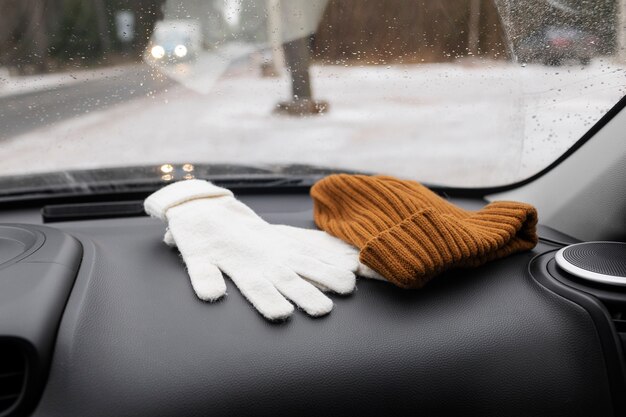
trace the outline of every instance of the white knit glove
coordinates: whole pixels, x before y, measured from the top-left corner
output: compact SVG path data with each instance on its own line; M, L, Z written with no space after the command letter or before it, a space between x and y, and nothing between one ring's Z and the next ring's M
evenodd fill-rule
M243 294L263 316L271 320L286 318L292 314L293 308L287 298L311 315L317 316L329 313L332 308L332 301L320 292L318 288L345 294L352 292L355 286L354 272L359 268L358 252L351 246L322 232L268 224L245 205L235 199L230 191L201 180L190 180L172 184L154 193L146 199L144 206L147 213L167 222L172 237L166 236L166 243L177 245L186 264L193 288L199 298L209 301L217 300L225 294L226 288L222 272L227 274Z
M372 269L359 261L359 249L323 231L318 230L306 229L285 225L270 225L277 231L289 237L306 243L307 246L313 246L319 248L337 255L337 263L341 262L339 265L350 268L351 271L360 277L378 280L388 283L388 280ZM176 242L168 227L162 240L170 247L177 247ZM328 291L329 289L316 282L311 282L324 291ZM338 259L343 257L343 260Z

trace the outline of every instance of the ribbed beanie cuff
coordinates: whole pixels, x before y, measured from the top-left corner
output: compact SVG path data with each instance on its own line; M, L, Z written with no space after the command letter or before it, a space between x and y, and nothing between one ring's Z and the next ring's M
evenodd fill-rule
M360 253L360 261L378 272L391 282L403 288L421 288L434 276L446 270L458 267L471 267L480 265L516 252L533 249L537 242L536 230L537 218L536 210L532 206L514 202L494 202L463 220L448 214L441 214L431 207L411 215L392 227L381 232L365 244Z

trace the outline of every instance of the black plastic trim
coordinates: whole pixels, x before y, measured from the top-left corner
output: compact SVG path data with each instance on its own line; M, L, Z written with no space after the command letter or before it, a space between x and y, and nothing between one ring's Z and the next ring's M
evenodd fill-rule
M142 201L125 201L123 202L105 202L77 204L45 205L41 211L43 223L47 223L84 220L108 218L137 217L146 215L144 210Z
M84 194L69 193L51 194L38 194L0 199L2 210L32 208L37 208L49 204L65 204L90 203L143 200L160 188L168 184L164 184L139 190ZM226 186L238 194L257 194L262 195L275 194L308 194L311 186L310 184L300 185L274 187ZM223 186L218 182L214 182L218 185Z
M19 302L2 305L0 319L0 343L6 343L18 348L26 357L27 366L23 391L14 406L0 416L16 417L26 415L36 407L46 382L61 317L73 286L82 258L83 249L79 241L73 237L56 229L22 224L0 224L0 230L20 229L32 233L35 239L30 248L20 255L0 265L0 291L5 300L19 300Z
M626 306L626 291L620 287L613 287L603 284L581 279L561 270L557 265L556 261L553 259L548 262L547 267L548 273L554 278L567 286L586 293L590 294L611 307L619 307Z
M596 297L567 286L548 273L548 264L554 257L555 251L550 251L534 257L529 264L528 271L535 281L550 291L578 305L587 311L595 326L602 348L606 365L606 369L609 381L615 416L626 416L626 367L620 338L614 326L610 315L605 306Z

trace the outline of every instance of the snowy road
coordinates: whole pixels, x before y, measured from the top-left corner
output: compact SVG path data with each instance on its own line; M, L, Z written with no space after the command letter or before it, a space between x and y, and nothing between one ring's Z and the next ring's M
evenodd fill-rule
M165 77L155 76L151 69L143 65L113 67L99 71L82 71L60 75L32 76L23 81L8 83L0 91L0 141L37 128L46 126L95 111L100 111L136 98L162 91L173 83Z
M316 97L330 102L330 113L321 116L301 118L273 115L272 110L276 103L286 98L289 88L288 77L261 78L257 60L252 60L227 70L214 80L211 89L201 89L197 76L207 76L202 67L194 67L189 79L180 78L178 86L65 120L2 140L0 144L0 175L94 167L194 162L222 162L247 164L300 163L387 173L434 183L453 185L492 185L512 182L538 171L561 154L626 93L626 71L610 61L598 60L588 67L565 67L521 66L500 62L478 64L467 61L451 64L362 67L318 66L311 69ZM129 88L140 80L128 80ZM45 154L35 162L33 158Z

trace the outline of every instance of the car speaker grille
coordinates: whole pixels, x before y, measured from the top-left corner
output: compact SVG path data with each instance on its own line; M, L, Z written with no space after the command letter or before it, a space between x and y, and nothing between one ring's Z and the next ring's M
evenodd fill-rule
M26 373L26 359L24 354L17 346L2 344L0 347L0 415L4 415L4 413L13 408L20 398L24 390Z

